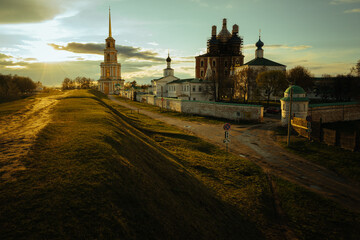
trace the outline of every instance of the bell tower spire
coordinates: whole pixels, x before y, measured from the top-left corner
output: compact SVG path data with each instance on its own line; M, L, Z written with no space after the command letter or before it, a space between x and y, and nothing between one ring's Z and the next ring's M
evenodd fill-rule
M112 37L111 26L111 18L110 5L109 7L109 37Z

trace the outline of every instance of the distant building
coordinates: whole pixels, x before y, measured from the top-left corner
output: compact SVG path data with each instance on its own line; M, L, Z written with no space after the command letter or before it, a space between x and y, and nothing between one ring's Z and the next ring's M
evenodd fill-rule
M242 66L236 68L239 70L247 67L259 72L264 71L264 68L266 71L273 70L277 70L286 71L286 66L282 64L273 61L266 58L264 58L264 51L262 48L265 44L261 41L261 37L259 35L259 39L258 42L254 45L258 48L255 51L255 58L252 60L246 63Z
M212 71L211 76L211 80L215 82L215 95L217 99L220 99L222 95L228 95L228 86L226 86L225 80L229 78L231 66L239 66L243 65L244 57L242 53L242 49L243 39L238 36L239 28L237 24L233 25L232 34L227 29L227 20L223 18L223 23L221 31L217 34L216 26L212 26L212 34L211 38L207 41L207 53L195 57L196 61L195 74L196 78L205 79L208 66L211 67Z
M166 60L167 64L167 69L166 67L163 71L163 77L156 79L151 80L151 82L152 88L151 86L152 93L158 97L168 97L168 90L167 83L171 82L175 80L176 80L180 79L174 76L174 69L171 68L171 59L168 53L168 56Z
M208 101L212 101L214 95L210 94L211 90L212 82L198 78L180 79L174 76L174 69L171 68L171 59L168 53L168 56L166 60L167 64L167 68L163 69L163 77L157 79L151 80L151 86L148 90L148 93L156 96L157 97L164 97L181 99L185 100Z
M197 78L191 78L189 79L181 79L175 80L167 84L168 92L168 97L181 99L185 100L200 101L212 101L213 99L213 95L212 95L210 90L211 88L212 82Z
M230 74L235 75L242 71L249 69L251 69L254 74L253 75L253 79L251 79L250 83L248 86L248 99L253 100L254 95L256 87L256 78L259 73L266 71L268 71L277 70L286 72L286 66L282 64L273 61L266 58L264 58L264 51L262 48L265 44L261 41L261 37L259 36L259 41L255 44L256 48L255 53L255 58L241 66L235 66ZM239 92L239 88L234 90L235 93Z
M104 51L104 62L101 63L101 76L99 81L98 79L98 87L100 91L106 94L115 94L118 90L124 86L124 80L121 79L121 64L117 62L117 51L115 47L115 39L112 38L111 25L111 21L110 8L109 11L109 36L106 40L106 47Z

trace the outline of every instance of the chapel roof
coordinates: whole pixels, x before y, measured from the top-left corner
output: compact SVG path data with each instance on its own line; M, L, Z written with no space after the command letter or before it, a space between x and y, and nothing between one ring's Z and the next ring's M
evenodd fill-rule
M279 63L275 62L265 58L256 58L252 60L244 64L244 65L255 66L286 66Z

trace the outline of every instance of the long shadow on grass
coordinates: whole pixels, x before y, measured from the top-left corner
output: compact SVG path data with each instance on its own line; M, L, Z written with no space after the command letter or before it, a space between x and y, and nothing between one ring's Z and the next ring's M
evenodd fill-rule
M184 165L185 161L158 145L155 141L147 136L143 131L148 129L139 128L138 124L133 122L133 119L129 118L110 105L99 99L94 99L106 108L112 111L114 115L120 118L119 122L123 124L131 134L137 137L141 142L145 142L151 149L143 151L145 149L139 149L143 154L147 154L149 150L160 153L160 156L164 156L163 162L158 162L160 159L152 163L151 162L147 163L149 168L153 168L156 163L160 164L157 171L161 171L161 165L165 164L170 165L175 169L181 178L186 176L187 181L193 182L197 185L201 186L201 189L205 189L212 197L218 201L219 206L224 206L224 212L230 212L236 216L235 218L254 229L258 228L253 221L240 212L238 208L227 203L220 199L215 193L196 178L192 174L182 167ZM127 154L122 149L122 143L120 143L115 139L107 137L105 141L109 142L118 152L121 155ZM197 137L189 136L184 134L168 133L161 133L170 137L175 137L186 140L198 141ZM194 166L194 168L202 172L209 174L213 173L213 170L200 166ZM174 189L174 191L185 195L189 194L188 189L183 189L181 186L178 190ZM257 232L258 236L250 234L247 238L251 239L260 237L262 231L259 229L254 232ZM132 136L129 136L127 144L132 144L131 140ZM209 153L208 149L202 149L204 152ZM117 126L113 126L122 131L124 131ZM169 158L175 160L169 162ZM132 161L133 164L136 164L136 161ZM169 179L164 179L164 181L169 181ZM236 237L230 235L230 238ZM152 135L156 133L152 131ZM183 164L181 166L177 163ZM268 197L264 196L262 197L266 198ZM244 228L242 231L246 231Z

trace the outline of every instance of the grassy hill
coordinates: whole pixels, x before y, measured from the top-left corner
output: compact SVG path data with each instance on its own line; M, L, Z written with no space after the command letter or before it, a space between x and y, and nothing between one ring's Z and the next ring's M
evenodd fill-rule
M73 91L59 102L53 111L53 121L42 130L30 154L22 160L27 170L17 173L16 181L0 182L0 239L265 239L283 239L287 236L285 226L290 226L293 232L301 238L356 239L359 216L346 211L331 202L280 179L272 180L255 165L247 160L227 153L212 145L172 127L138 114L131 114L128 110L113 104L103 95L94 91ZM279 198L286 214L280 216L276 209L275 198ZM277 181L275 189L271 181Z

